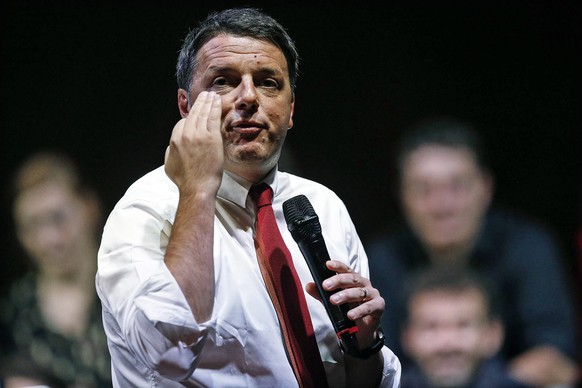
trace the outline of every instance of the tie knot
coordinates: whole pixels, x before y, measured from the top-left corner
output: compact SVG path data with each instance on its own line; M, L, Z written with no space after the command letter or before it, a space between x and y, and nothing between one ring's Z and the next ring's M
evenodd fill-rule
M271 205L272 203L273 192L271 187L267 184L263 182L264 183L257 184L252 186L249 192L250 197L256 204L258 208L265 206Z

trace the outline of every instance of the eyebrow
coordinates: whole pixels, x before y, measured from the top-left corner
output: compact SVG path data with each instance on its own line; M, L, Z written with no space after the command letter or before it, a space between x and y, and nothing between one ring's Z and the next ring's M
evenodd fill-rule
M215 65L207 68L206 73L214 74L239 72L236 69L230 66L219 66ZM265 75L282 76L286 73L280 69L272 67L265 67L267 66L259 68L257 71L253 72Z

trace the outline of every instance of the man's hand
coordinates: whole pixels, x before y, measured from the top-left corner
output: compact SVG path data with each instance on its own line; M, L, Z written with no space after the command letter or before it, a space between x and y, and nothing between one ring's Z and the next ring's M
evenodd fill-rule
M179 121L174 127L165 156L165 172L179 188L181 194L195 193L211 189L217 192L222 176L224 157L223 142L221 132L221 99L216 93L203 91L199 94L187 117Z
M326 262L327 268L338 274L323 281L323 288L329 292L337 291L331 295L330 301L335 305L340 305L348 302L351 308L348 314L348 318L354 321L358 327L358 331L357 335L360 348L363 349L370 347L376 340L375 334L380 324L380 320L385 308L385 302L379 291L372 286L370 280L353 271L350 267L340 261L330 260ZM309 283L306 289L309 294L317 299L321 299L315 283Z
M577 381L578 375L577 367L574 362L566 357L555 348L550 346L538 346L520 355L511 361L510 366L510 371L513 376L520 381L537 386L544 386L542 387L563 385L568 386L572 385Z
M348 303L351 308L348 312L348 318L352 319L358 327L357 338L360 349L370 348L376 340L376 334L385 306L385 302L379 291L372 286L370 280L353 271L350 267L340 261L328 260L326 264L327 268L337 274L323 281L323 288L328 291L334 292L330 298L331 302L336 305ZM383 353L379 352L366 360L350 357L345 357L346 377L346 386L371 387L378 387L382 377L383 363ZM312 296L321 300L315 282L307 283L306 290Z

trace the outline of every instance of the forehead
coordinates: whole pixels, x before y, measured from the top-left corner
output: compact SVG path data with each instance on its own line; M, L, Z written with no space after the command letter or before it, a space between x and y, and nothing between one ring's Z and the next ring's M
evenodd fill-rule
M26 217L31 217L43 212L49 211L55 208L69 205L75 198L72 188L65 184L53 182L35 186L22 192L15 200L15 214L17 218Z
M282 72L287 73L288 69L286 59L281 49L276 45L268 41L249 37L230 35L219 35L214 37L204 44L199 50L197 54L197 67L198 71L205 71L209 68L231 66L234 64L240 66L263 66L276 68Z
M408 153L410 154L404 160L402 168L404 176L412 174L426 176L438 176L448 172L457 172L457 173L478 171L479 169L474 153L467 147L451 147L439 145L424 145Z
M421 292L414 296L410 302L410 314L413 319L435 319L438 317L445 317L452 318L457 314L466 313L482 315L486 314L486 302L482 293L475 289L468 289L460 292L455 290L437 290Z

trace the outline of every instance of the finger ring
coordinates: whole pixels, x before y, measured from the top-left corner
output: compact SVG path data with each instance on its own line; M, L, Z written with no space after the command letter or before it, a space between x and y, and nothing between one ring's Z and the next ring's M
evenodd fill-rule
M362 295L361 297L364 302L367 297L368 293L366 288L364 287L363 286L360 290L362 291Z

